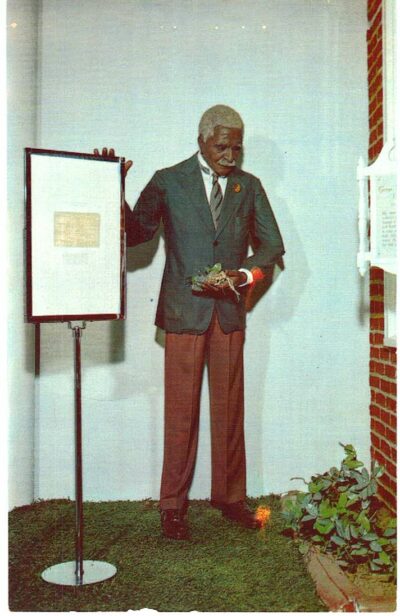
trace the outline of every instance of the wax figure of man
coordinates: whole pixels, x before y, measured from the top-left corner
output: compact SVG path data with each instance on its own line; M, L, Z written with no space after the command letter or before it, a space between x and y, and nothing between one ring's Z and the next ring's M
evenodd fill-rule
M205 363L209 371L212 465L211 505L221 510L224 516L248 528L256 528L260 525L246 505L246 464L245 460L243 350L245 322L245 289L261 278L266 269L284 254L282 239L265 192L259 180L236 166L242 150L243 123L238 113L229 107L219 104L204 112L199 125L199 151L190 158L174 166L156 172L141 194L133 211L126 205L126 230L128 247L151 240L163 220L165 234L166 260L156 315L156 325L166 331L165 356L165 403L164 456L160 497L161 525L164 536L176 539L185 539L190 536L186 520L187 498L193 475L197 448L201 383ZM216 263L220 263L240 293L240 301L229 288L205 284L201 292L194 293L189 282L193 275ZM247 256L250 240L254 251L251 257Z

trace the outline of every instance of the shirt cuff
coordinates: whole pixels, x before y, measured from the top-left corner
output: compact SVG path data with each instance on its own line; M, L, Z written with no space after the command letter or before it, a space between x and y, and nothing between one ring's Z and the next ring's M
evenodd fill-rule
M252 272L244 268L241 268L237 271L243 272L246 274L247 278L246 282L245 282L240 285L238 285L238 287L242 287L248 285L248 284L252 284L254 279L253 276Z

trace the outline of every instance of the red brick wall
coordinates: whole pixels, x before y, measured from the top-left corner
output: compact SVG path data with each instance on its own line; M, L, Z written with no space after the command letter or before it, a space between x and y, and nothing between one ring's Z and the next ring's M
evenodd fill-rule
M370 412L371 420L371 458L385 466L385 472L379 481L379 495L392 510L396 510L396 348L383 346L384 330L384 274L381 269L374 267L370 269L370 376L371 398ZM369 165L373 162L381 151L384 136L382 40L382 0L368 0L368 14L369 28L367 36L368 52L369 116Z

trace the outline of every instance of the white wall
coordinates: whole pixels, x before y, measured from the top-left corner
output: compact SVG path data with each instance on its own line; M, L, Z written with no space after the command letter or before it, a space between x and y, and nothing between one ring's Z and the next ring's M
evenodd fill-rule
M219 0L195 2L128 0L43 0L40 61L39 147L90 152L94 147L111 146L135 163L127 181L127 199L132 204L155 169L178 162L195 152L198 118L207 107L220 101L239 109L246 123L244 168L259 176L268 192L286 243L285 269L249 315L246 348L246 366L248 489L250 495L280 492L302 485L289 478L327 469L341 460L340 442L353 442L364 462L369 463L368 310L366 282L359 279L356 267L357 223L355 165L367 147L366 26L365 0ZM130 251L128 262L128 316L126 322L89 324L83 336L84 488L87 500L157 498L162 460L163 402L163 349L153 323L164 258L163 239ZM65 324L43 325L42 369L35 458L35 496L42 498L73 496L73 428L72 337ZM191 497L208 498L210 479L207 390L204 386L199 454Z
M8 71L7 89L8 121L8 256L8 284L10 290L7 309L8 343L9 435L9 508L30 502L33 498L34 448L34 399L33 326L24 323L25 298L23 237L24 223L24 147L36 145L36 124L38 4L37 0L13 0L8 3L7 24L7 49Z

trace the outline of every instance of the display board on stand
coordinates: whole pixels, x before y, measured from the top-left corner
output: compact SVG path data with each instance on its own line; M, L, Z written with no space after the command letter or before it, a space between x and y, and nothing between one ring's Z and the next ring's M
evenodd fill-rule
M42 571L42 580L62 586L81 586L109 579L116 574L116 567L108 562L83 559L84 531L83 512L81 346L81 337L87 321L125 318L125 281L124 178L124 158L26 148L26 245L27 321L35 324L37 332L43 322L67 322L73 334L74 344L75 443L75 560L55 564Z
M26 148L26 195L27 201L26 222L27 270L27 321L32 322L121 319L125 317L125 265L124 216L124 191L123 158L49 150Z

